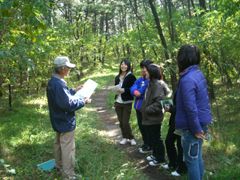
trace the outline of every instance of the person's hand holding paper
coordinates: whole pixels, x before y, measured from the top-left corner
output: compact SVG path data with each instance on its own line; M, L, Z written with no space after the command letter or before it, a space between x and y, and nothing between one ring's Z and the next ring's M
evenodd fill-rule
M90 103L91 101L90 96L91 98L91 96L94 92L98 84L94 81L90 79L86 81L80 90L77 91L75 95L76 96L80 98L83 98L85 101L85 103Z
M124 93L125 92L124 88L121 88L121 87L117 89L117 93L120 94Z
M88 98L84 98L85 105L86 104L87 104L91 103L92 99Z
M75 91L77 92L78 91L83 88L83 85L78 85L80 86L76 87Z
M119 85L114 86L113 85L110 89L117 94L121 94L124 93L125 89L124 91L124 88L120 88L122 87L118 84Z

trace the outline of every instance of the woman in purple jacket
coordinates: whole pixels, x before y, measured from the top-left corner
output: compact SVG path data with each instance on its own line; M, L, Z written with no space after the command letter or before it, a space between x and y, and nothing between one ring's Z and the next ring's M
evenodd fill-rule
M187 166L188 170L188 179L193 180L199 180L203 179L204 171L204 165L202 157L202 145L203 141L206 137L207 130L207 126L211 123L212 119L208 94L207 86L207 82L203 74L199 68L200 58L200 54L199 50L196 46L192 45L185 45L180 48L177 56L177 60L180 76L176 97L176 129L181 132L182 138L182 144L183 148L184 160Z

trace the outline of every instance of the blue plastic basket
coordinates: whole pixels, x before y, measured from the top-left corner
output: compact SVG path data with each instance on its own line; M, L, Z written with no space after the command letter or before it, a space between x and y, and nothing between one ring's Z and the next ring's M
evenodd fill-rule
M54 168L56 163L55 160L56 159L52 159L50 160L49 160L40 164L37 165L38 169L45 171L50 171Z

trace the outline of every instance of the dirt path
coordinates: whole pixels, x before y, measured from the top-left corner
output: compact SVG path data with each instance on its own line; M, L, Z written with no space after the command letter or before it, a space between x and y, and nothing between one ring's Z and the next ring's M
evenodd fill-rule
M115 112L107 107L107 98L109 91L107 88L97 91L93 98L94 99L93 104L93 105L96 109L96 110L105 126L104 127L103 131L104 135L105 135L113 140L120 149L126 151L126 152L131 160L136 162L136 167L144 173L145 173L149 180L154 180L159 179L163 180L167 179L174 180L172 179L177 179L179 178L174 178L168 175L167 176L167 172L159 168L155 167L149 167L146 161L145 160L146 155L142 154L138 152L138 146L134 146L126 145L123 146L118 144L118 142L121 137L121 133L120 131L118 121Z

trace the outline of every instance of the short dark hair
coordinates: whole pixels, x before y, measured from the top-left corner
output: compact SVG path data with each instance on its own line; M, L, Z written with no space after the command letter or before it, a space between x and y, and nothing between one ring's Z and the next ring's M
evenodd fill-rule
M190 66L200 64L200 52L196 45L183 45L179 50L177 56L177 62L180 73L181 72Z
M150 80L155 80L153 79L161 80L162 79L162 75L160 66L159 66L155 64L151 64L147 66L147 72L148 70Z
M132 70L131 64L129 59L124 59L120 62L119 69L119 75L122 73L121 66L122 63L124 63L128 66L127 70L127 74L129 71L133 71Z
M154 62L148 59L144 59L146 60L142 60L140 63L140 68L144 68L145 66L145 68L149 65L153 63Z

